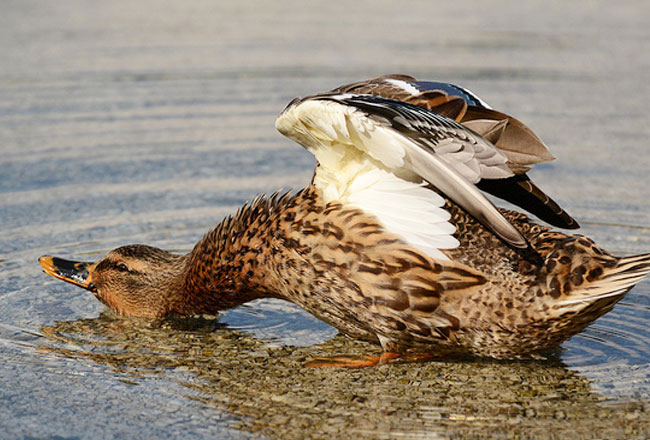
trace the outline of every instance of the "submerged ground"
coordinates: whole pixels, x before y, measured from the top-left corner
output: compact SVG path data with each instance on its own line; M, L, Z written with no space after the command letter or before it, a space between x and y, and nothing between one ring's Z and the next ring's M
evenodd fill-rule
M494 106L524 120L549 144L558 161L538 167L532 178L582 223L582 232L610 251L623 255L650 251L648 68L650 7L643 2L531 3L513 8L510 2L432 5L429 1L395 7L392 2L358 2L343 9L329 2L268 4L253 2L118 2L100 3L66 0L60 2L6 1L0 19L0 383L0 438L201 438L343 438L647 438L650 432L650 281L644 280L610 313L541 361L509 362L458 359L418 364L399 364L361 370L308 369L302 364L318 355L373 353L378 347L350 340L289 304L276 301L258 302L218 316L175 321L116 318L86 292L43 275L35 259L44 253L92 261L122 243L146 243L184 253L220 219L257 194L300 187L310 180L313 157L273 131L274 118L292 98L379 74L396 72L464 84Z

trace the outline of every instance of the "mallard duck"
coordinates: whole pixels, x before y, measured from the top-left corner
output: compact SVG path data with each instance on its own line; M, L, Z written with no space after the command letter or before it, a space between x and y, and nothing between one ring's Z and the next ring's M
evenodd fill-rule
M44 255L39 261L48 274L90 290L100 301L122 315L152 317L213 313L259 298L279 298L293 302L347 335L380 343L385 354L358 362L341 361L345 365L370 365L413 353L443 355L460 353L498 358L525 357L559 344L611 309L630 288L650 272L650 254L619 258L601 249L586 237L566 234L533 222L524 214L495 207L480 191L485 188L508 200L508 191L521 187L528 196L516 198L521 206L563 227L577 227L577 223L525 177L528 165L552 158L543 143L522 122L494 110L466 89L448 84L416 81L404 75L392 75L349 85L289 103L276 122L277 129L312 152L318 163L311 185L297 192L258 198L221 222L186 255L177 255L142 244L118 247L96 263L74 262ZM482 189L481 182L498 182Z

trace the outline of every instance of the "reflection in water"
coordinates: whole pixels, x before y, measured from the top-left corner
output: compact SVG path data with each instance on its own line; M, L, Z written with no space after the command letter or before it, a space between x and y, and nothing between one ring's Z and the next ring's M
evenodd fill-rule
M548 361L502 362L483 360L441 361L417 364L395 364L366 369L305 368L303 363L316 356L339 354L362 354L377 351L376 346L338 336L320 345L308 347L273 346L250 335L226 328L215 319L203 318L153 320L120 318L107 311L97 318L63 322L42 328L52 343L41 346L43 350L74 359L87 359L127 375L134 384L151 374L194 390L191 398L200 400L206 407L229 411L240 417L238 429L275 438L332 437L402 438L495 437L531 437L584 438L596 433L603 438L644 438L650 433L647 418L650 405L643 402L610 403L593 391L588 380L570 371L554 355Z

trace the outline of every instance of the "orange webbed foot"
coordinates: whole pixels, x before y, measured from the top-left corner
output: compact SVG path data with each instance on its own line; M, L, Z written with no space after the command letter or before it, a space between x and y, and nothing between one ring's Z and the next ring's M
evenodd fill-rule
M374 366L389 363L401 357L399 353L384 352L377 356L372 356L368 355L360 356L344 356L322 357L318 357L313 360L306 363L305 366L310 367L325 367L348 368L361 368Z

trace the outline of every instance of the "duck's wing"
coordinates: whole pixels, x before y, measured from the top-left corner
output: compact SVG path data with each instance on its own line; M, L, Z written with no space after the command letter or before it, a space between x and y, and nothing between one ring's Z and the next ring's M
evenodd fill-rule
M351 147L368 155L380 166L392 173L412 173L428 182L467 211L510 246L517 249L529 249L529 245L517 229L507 221L474 184L485 178L507 178L515 175L505 164L507 159L491 143L454 120L411 104L369 95L327 93L291 102L276 121L276 128L284 135L295 140L310 150L321 164L330 163L343 154L336 146Z
M550 161L555 159L547 147L535 133L522 122L514 117L493 109L484 101L468 89L449 83L429 81L419 81L408 75L393 74L371 79L338 87L331 93L348 93L369 94L410 103L430 110L459 122L490 141L507 159L506 164L517 177L494 180L483 180L477 185L480 189L514 204L528 211L554 226L571 229L579 228L579 224L553 200L534 184L526 174L534 164Z
M338 94L345 93L368 94L405 102L425 108L453 119L485 137L490 136L492 142L508 159L508 164L516 174L529 170L531 165L555 159L545 144L524 123L513 117L494 109L470 90L450 83L430 81L419 81L408 75L392 74L338 87L330 92Z

